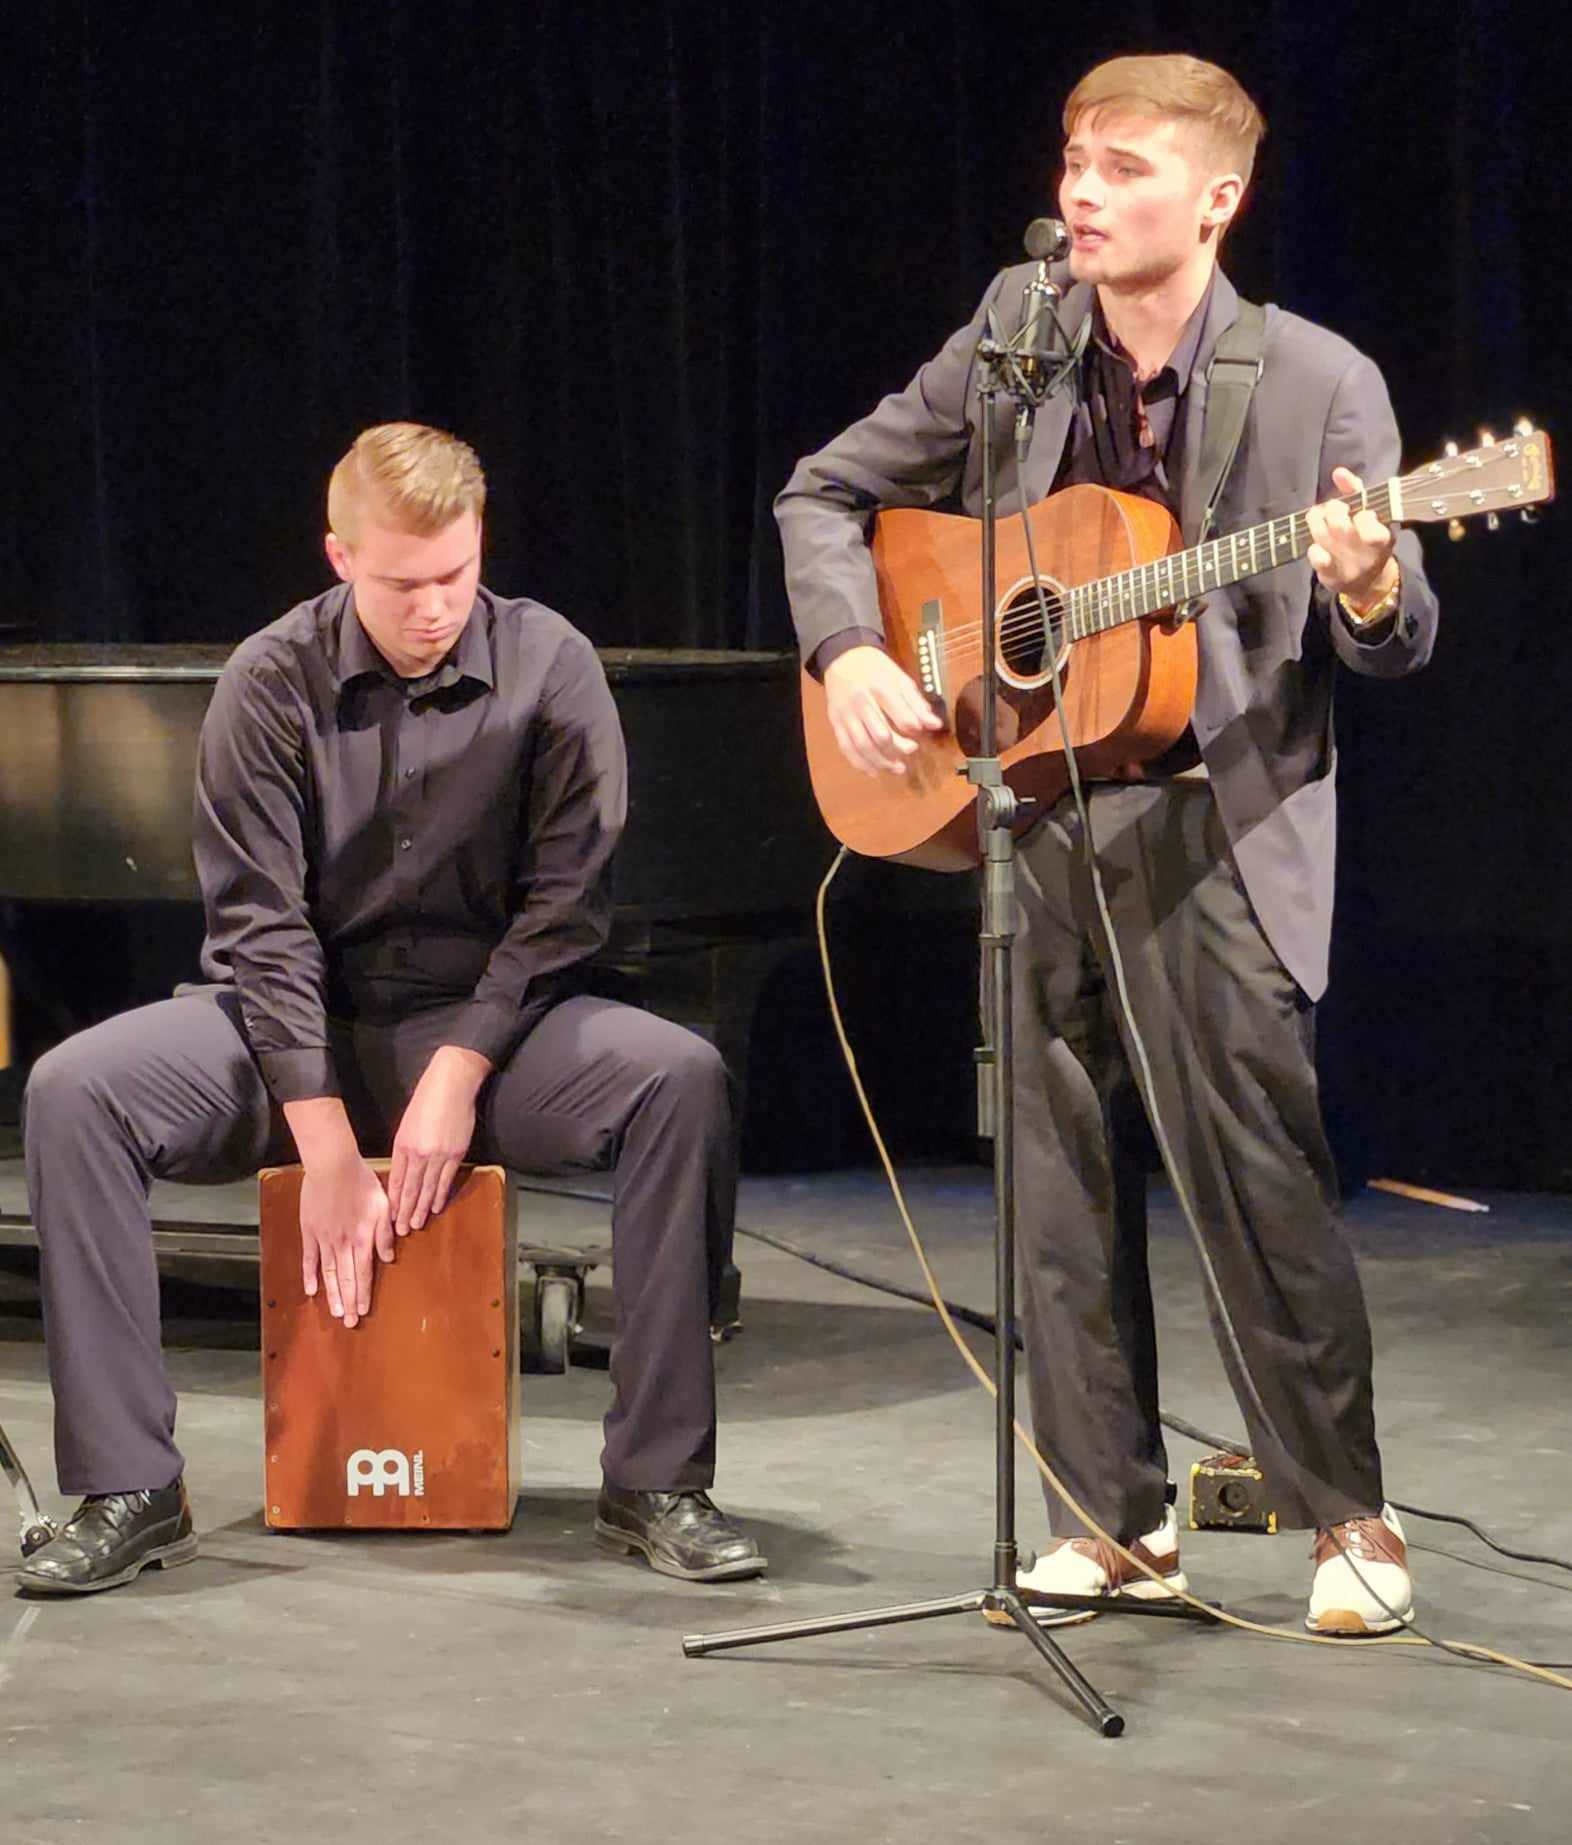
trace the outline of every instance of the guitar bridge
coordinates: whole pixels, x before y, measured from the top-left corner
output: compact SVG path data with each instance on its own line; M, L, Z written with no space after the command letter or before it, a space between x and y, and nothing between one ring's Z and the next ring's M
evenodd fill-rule
M936 598L924 602L921 609L921 626L916 638L917 683L940 718L947 718L947 701L945 692L942 603Z

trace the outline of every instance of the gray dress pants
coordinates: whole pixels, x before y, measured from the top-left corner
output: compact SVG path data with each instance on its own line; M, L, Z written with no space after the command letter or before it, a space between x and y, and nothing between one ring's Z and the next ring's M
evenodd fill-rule
M133 1011L78 1034L38 1060L26 1094L25 1147L31 1213L39 1235L46 1338L55 1405L59 1489L73 1495L163 1487L180 1475L185 1463L174 1441L176 1402L162 1362L158 1287L147 1200L153 1179L220 1183L296 1157L281 1114L261 1081L232 991L206 988ZM532 1171L610 1170L613 1176L613 1401L604 1425L603 1475L618 1486L667 1490L710 1485L716 1444L713 1356L708 1330L710 1277L733 1216L736 1178L728 1079L718 1054L692 1032L623 1004L577 996L552 1008L481 1091L473 1156ZM388 1152L404 1105L443 1033L452 1009L438 1006L384 1025L335 1025L332 1044L351 1120L367 1156Z
M1336 1180L1320 1117L1309 1004L1273 953L1247 900L1206 781L1091 786L1090 818L1135 1018L1150 1057L1154 1096L1244 1359L1243 1374L1208 1293L1208 1307L1251 1443L1287 1525L1321 1526L1379 1509L1383 1496L1372 1409L1370 1329L1358 1274L1335 1215ZM1147 1258L1143 1107L1072 801L1066 797L1022 843L1014 991L1020 1309L1034 1425L1045 1455L1083 1504L1122 1542L1154 1530L1162 1521L1167 1464L1158 1422L1157 1356ZM1057 1535L1080 1535L1081 1527L1050 1491L1049 1523Z

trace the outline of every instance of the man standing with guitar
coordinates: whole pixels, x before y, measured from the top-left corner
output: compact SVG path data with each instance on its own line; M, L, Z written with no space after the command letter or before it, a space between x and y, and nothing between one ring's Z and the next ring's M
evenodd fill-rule
M1212 1313L1250 1438L1285 1523L1316 1530L1308 1628L1333 1635L1389 1631L1411 1616L1412 1591L1401 1529L1385 1501L1372 1409L1370 1331L1358 1275L1335 1218L1335 1173L1322 1128L1312 1054L1312 1007L1326 985L1335 848L1331 688L1336 662L1382 678L1416 671L1432 650L1437 612L1414 535L1383 525L1363 494L1397 473L1399 436L1377 367L1337 336L1277 308L1248 309L1218 267L1218 247L1246 188L1263 125L1257 108L1229 74L1188 56L1119 58L1094 69L1069 96L1060 208L1073 240L1059 319L1071 336L1091 317L1073 388L1045 405L1022 461L999 414L1000 510L1086 484L1157 502L1178 519L1186 543L1286 515L1284 547L1254 561L1258 574L1192 586L1198 666L1191 723L1152 760L1088 755L1088 817L1135 1021L1150 1057L1151 1097L1141 1094L1074 801L1054 800L1021 841L1015 1021L1021 1308L1037 1437L1072 1491L1106 1529L1176 1587L1184 1586L1160 1429L1138 1108L1155 1104L1217 1283ZM898 797L966 702L918 685L887 649L870 538L877 513L897 507L981 514L976 348L994 316L1005 335L1019 326L1030 265L997 276L975 315L904 389L799 465L777 504L795 622L839 754ZM1164 1593L1049 1497L1055 1541L1021 1584L1058 1593ZM1230 463L1216 432L1224 388L1243 374L1248 401Z

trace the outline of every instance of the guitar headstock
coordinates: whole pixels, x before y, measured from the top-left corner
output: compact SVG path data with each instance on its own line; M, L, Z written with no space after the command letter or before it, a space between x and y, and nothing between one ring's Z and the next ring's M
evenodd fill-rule
M1449 441L1442 458L1404 477L1401 482L1401 517L1404 522L1446 521L1452 537L1462 537L1462 520L1484 514L1493 530L1502 511L1521 510L1526 520L1533 516L1527 509L1554 498L1554 482L1550 441L1546 434L1521 417L1508 437L1497 439L1487 431L1481 431L1479 446L1464 453Z

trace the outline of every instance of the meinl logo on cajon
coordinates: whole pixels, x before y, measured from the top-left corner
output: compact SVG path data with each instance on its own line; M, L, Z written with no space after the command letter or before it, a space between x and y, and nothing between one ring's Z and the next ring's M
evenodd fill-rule
M424 1452L417 1449L412 1456L399 1449L374 1450L363 1447L350 1454L346 1466L346 1492L353 1498L366 1488L379 1497L389 1490L404 1496L425 1497Z
M272 1169L260 1175L266 1523L274 1530L503 1530L511 1524L520 1479L517 1261L513 1192L501 1167L463 1168L444 1211L398 1243L397 1262L377 1266L370 1311L353 1329L332 1318L324 1292L307 1298L301 1281L300 1167ZM385 1181L385 1163L371 1162Z

